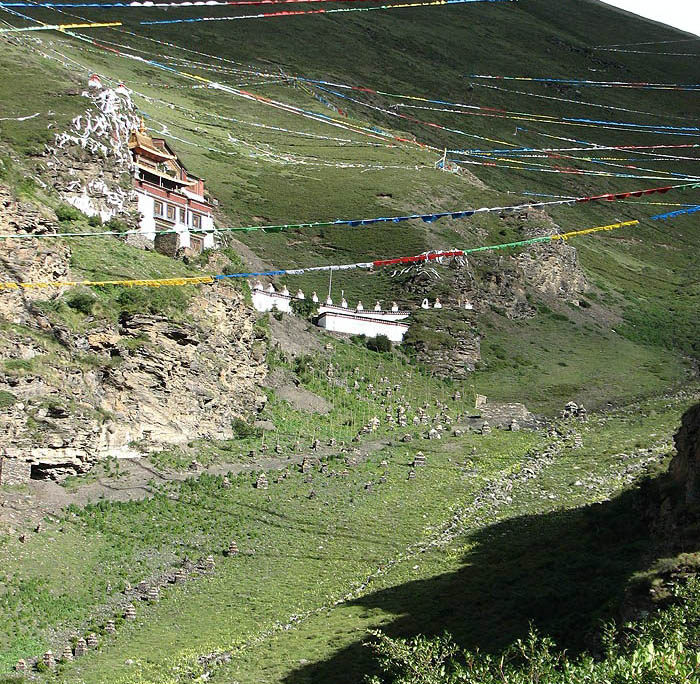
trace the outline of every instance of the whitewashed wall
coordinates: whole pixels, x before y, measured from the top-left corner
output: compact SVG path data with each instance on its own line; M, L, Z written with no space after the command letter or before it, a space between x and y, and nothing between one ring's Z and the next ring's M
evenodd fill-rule
M409 328L408 324L385 322L365 317L358 317L354 315L342 314L331 312L327 312L319 316L318 325L323 328L330 331L353 335L362 335L373 338L383 334L393 342L399 343L403 341L404 336Z

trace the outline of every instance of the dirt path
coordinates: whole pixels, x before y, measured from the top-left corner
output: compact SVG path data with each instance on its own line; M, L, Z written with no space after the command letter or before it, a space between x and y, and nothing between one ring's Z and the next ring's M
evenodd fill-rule
M318 458L339 452L337 448L323 447L315 451L295 453L287 457L272 456L258 459L250 463L219 463L189 471L181 471L169 469L156 469L150 462L147 456L119 459L119 475L85 476L87 482L75 488L69 488L51 480L30 480L27 485L15 488L9 487L0 493L0 528L6 528L10 534L36 525L45 516L57 513L70 505L82 506L102 500L113 501L129 501L145 499L155 494L150 483L179 482L191 477L205 474L234 476L245 472L282 470L287 467L301 464L305 457ZM387 437L354 445L365 454L372 453L389 445L394 439Z

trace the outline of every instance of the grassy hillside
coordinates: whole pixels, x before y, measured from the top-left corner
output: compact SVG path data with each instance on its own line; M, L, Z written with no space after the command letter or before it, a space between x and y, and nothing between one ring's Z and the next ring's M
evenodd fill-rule
M481 338L482 362L464 382L440 381L407 350L380 354L357 342L340 342L295 361L270 352L269 365L329 404L328 414L304 411L265 389L270 401L260 417L277 425L274 435L243 424L236 439L191 443L150 455L146 500L83 502L84 487L101 482L106 500L129 478L114 463L65 485L79 501L21 544L13 534L0 540L0 674L21 658L60 648L75 634L99 633L100 650L58 669L57 681L173 684L203 677L215 682L358 682L377 665L363 644L368 630L381 627L393 638L452 631L460 647L496 652L527 633L530 621L564 648L578 652L596 644L600 620L614 617L630 581L645 590L653 540L637 514L637 479L665 467L670 437L689 398L670 399L663 393L686 382L699 353L698 214L656 224L647 217L700 201L698 188L618 202L589 203L547 211L563 232L639 218L640 226L572 241L589 284L582 306L527 289L532 316L514 320L496 306L468 314L445 307L440 316L473 327ZM55 32L0 35L0 177L21 197L56 208L59 199L42 185L43 146L87 106L80 93L88 72L97 71L107 83L126 82L150 129L163 134L220 203L220 227L372 217L515 204L533 199L531 194L578 196L664 186L698 173L697 149L657 150L689 159L663 159L638 151L574 152L520 160L542 172L517 168L507 154L458 176L433 168L442 149L571 148L696 144L697 137L662 127L698 125L698 92L589 87L472 79L469 73L636 82L693 83L698 77L693 59L597 51L597 44L678 40L679 33L590 1L523 1L336 15L145 26L138 21L254 13L259 7L57 11L30 9L25 13L45 22L119 19L123 28L85 30L95 45ZM446 401L459 388L463 399L450 410L470 413L475 392L554 416L570 398L595 408L628 407L587 424L562 424L555 459L537 460L553 441L542 432L505 432L404 443L384 425L357 445L364 455L356 466L325 446L332 478L315 467L310 483L298 470L295 440L349 439L385 406L369 390L382 376L399 385L414 407ZM236 249L274 267L297 267L417 254L429 249L493 244L532 235L544 218L514 219L493 213L467 219L236 234L231 267L241 268ZM198 274L212 267L203 259L184 264L107 239L70 240L72 273L78 278L165 277ZM90 313L68 305L66 294L39 306L50 319L82 332L138 308L178 318L189 302L189 290L114 290L101 290ZM386 270L345 272L334 277L334 296L420 305L413 281ZM276 76L283 73L491 109L446 112L437 104L342 90L358 102ZM254 488L264 433L269 448L279 441L288 476L265 491ZM212 88L172 72L173 68L313 112L310 118ZM188 581L163 589L159 602L140 601L125 586L166 580L179 567L187 567ZM35 358L13 362L23 374L51 363L52 336L24 330L37 341ZM441 268L428 294L455 297L456 273ZM327 275L303 275L279 282L325 292ZM530 114L636 123L630 128L548 120ZM508 258L473 257L474 272L499 271ZM350 385L361 368L357 391L348 392L327 377L329 363ZM182 474L194 457L213 472L185 480ZM554 173L563 168L628 174L626 178ZM410 464L420 448L430 464L409 480ZM196 567L197 558L212 555L217 565L212 573ZM135 623L120 618L128 601L138 604ZM258 339L266 339L274 319L260 318ZM88 231L88 222L78 218L62 227ZM223 552L234 539L242 552L232 559ZM116 616L118 635L109 637L103 626ZM585 448L573 450L573 432L582 433ZM25 327L8 321L1 328L19 335ZM439 151L394 140L413 137ZM19 17L0 12L13 25L30 25ZM391 113L464 131L455 133ZM426 427L405 429L417 440ZM309 89L345 113L328 108ZM221 475L232 468L230 489ZM330 115L341 127L318 120Z
M138 21L202 16L200 9L56 12L29 10L28 14L44 21L119 18L126 28L92 30L91 39L221 83L240 84L257 94L334 117L343 123L377 127L400 136L410 135L436 147L489 149L503 146L393 117L316 90L348 114L342 118L299 87L246 75L237 68L290 74L517 112L673 126L692 125L698 109L694 92L562 87L526 82L498 82L469 79L468 73L590 78L605 80L693 83L693 64L682 58L595 51L591 46L620 42L622 33L638 42L675 39L678 33L589 2L565 3L536 1L331 16L143 26ZM569 167L662 179L611 178L472 166L468 167L488 188L481 189L465 178L431 169L439 154L410 145L385 146L380 141L218 91L202 88L167 71L70 39L46 33L14 39L4 52L2 67L19 77L2 80L2 100L13 114L51 110L60 129L71 107L76 114L84 105L82 98L59 96L84 84L86 69L128 84L154 131L165 125L174 137L171 141L189 167L206 178L208 187L221 202L224 225L242 225L360 217L511 204L526 199L522 192L581 195L657 186L676 181L673 174L696 173L695 164L612 152L598 154L623 167L630 156L645 172L568 159L532 159L546 168ZM694 218L690 217L575 242L596 291L626 323L617 330L635 343L696 354L692 323L699 309L693 255L699 239ZM417 253L425 249L502 242L502 221L493 215L466 221L418 222L354 228L305 229L275 234L249 233L241 237L267 262L277 267L338 263ZM539 147L577 147L550 135L604 145L692 144L692 137L518 120L399 108L395 111L511 145ZM632 201L626 204L581 205L549 212L565 231L660 213L666 208ZM335 282L351 299L403 299L401 287L386 270L371 276L351 271ZM22 153L35 149L50 135L44 115L27 122L2 124L2 139ZM289 286L325 290L326 275L291 278ZM680 203L697 201L697 190L650 197L649 201ZM350 92L351 96L381 108L410 102ZM598 338L584 329L597 323L594 315L582 322L583 345L596 350ZM245 8L207 8L207 17L246 14ZM592 107L560 99L607 105L645 114ZM38 50L56 58L59 50L68 69L40 56ZM564 335L563 354L576 353ZM38 84L27 93L21 85L31 79ZM348 164L365 164L371 168L336 168ZM519 324L511 323L506 328L512 334ZM271 127L307 134L297 136ZM323 140L314 135L351 141Z

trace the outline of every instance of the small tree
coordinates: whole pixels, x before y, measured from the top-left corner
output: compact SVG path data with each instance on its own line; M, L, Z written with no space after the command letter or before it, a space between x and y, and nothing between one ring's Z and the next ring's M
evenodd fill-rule
M369 338L366 343L367 348L372 351L380 352L384 353L392 351L392 343L386 335L379 335L373 338Z

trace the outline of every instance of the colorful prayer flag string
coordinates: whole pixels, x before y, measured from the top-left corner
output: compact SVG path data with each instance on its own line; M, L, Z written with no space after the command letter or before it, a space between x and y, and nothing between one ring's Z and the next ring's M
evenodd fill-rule
M213 21L227 21L309 15L334 14L338 13L361 12L406 8L441 6L476 3L514 2L516 0L431 0L423 2L401 3L367 7L360 7L291 11L285 11L223 17L205 17L181 19L143 21L138 23L142 25L174 24Z
M155 279L110 280L98 281L44 281L22 282L0 282L0 289L13 290L70 287L81 286L99 287L104 286L145 287L178 286L205 284L236 278L246 278L264 276L299 275L304 273L361 269L368 269L403 264L425 263L482 252L514 248L559 240L567 240L574 237L590 235L595 233L639 225L639 220L629 221L548 236L540 236L525 240L465 249L426 252L419 255L338 265L329 265L290 269L283 269L255 272L247 272L209 276Z
M122 26L122 22L110 22L108 23L84 23L62 24L45 24L40 26L24 27L0 28L0 33L7 33L24 32L50 30L66 31L67 30L73 29L113 27Z
M521 81L526 81L546 83L556 83L589 87L622 88L662 90L682 90L691 91L700 90L700 84L672 84L641 82L605 81L597 81L581 79L546 78L538 77L523 77L468 74L467 78L498 80Z
M664 194L672 190L687 188L700 188L700 183L689 183L680 185L671 185L647 189L578 197L545 202L528 203L515 205L430 213L356 219L339 219L331 221L319 221L270 225L256 225L224 228L215 230L190 228L189 233L203 233L250 232L256 231L275 232L305 228L317 228L339 226L360 227L384 223L398 223L414 220L421 220L425 223L432 223L443 218L462 219L484 213L512 213L555 206L564 206L587 202L620 200L658 193ZM26 239L92 237L111 236L116 237L142 233L139 229L121 232L113 231L75 232L69 233L43 233L39 234L25 233L8 233L0 234L0 239ZM154 231L156 235L178 233L177 229Z

